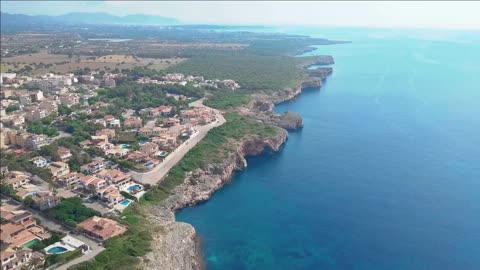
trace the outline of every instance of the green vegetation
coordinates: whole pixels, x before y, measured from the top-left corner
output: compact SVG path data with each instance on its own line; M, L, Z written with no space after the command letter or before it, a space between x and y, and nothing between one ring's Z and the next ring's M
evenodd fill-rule
M229 109L237 107L248 104L251 100L250 96L247 95L238 91L233 92L217 92L206 100L204 103L207 106L218 109Z
M38 176L46 181L51 181L52 175L49 169L45 168L37 168L30 160L38 154L33 153L18 155L14 153L4 153L3 150L0 154L0 163L3 166L7 166L10 171L25 171Z
M113 104L113 108L130 109L138 110L150 107L154 107L162 105L169 105L174 107L187 105L186 101L178 101L171 97L167 97L166 93L181 94L188 96L198 97L202 97L206 94L204 89L194 87L190 85L185 86L177 85L168 85L140 84L128 82L114 88L106 90L98 90L99 100Z
M34 244L34 245L30 247L33 251L38 251L42 250L46 247L59 241L64 237L64 234L56 232L51 232L51 237L38 242Z
M276 135L278 131L277 127L265 125L245 116L242 116L235 113L227 113L225 117L227 121L224 125L210 130L206 137L199 142L196 146L187 153L179 163L172 168L166 177L158 186L154 187L144 195L143 202L158 202L166 198L171 191L178 185L184 182L185 173L200 168L204 169L210 164L217 164L222 163L227 156L235 150L235 145L230 143L232 140L237 141L244 138L251 137L257 137L268 138Z
M10 105L5 109L6 113L9 113L20 109L19 106L15 105Z
M286 88L297 86L301 82L302 76L301 70L297 68L297 62L293 57L281 56L264 56L242 53L236 53L232 54L220 54L209 56L202 56L194 57L168 69L167 72L181 72L187 74L199 76L200 75L208 79L232 79L239 83L242 88L249 90L282 90Z
M82 256L82 252L81 248L78 248L78 249L60 254L55 254L57 255L51 254L46 256L45 261L44 267L53 266L51 265L60 264L64 264L72 260L81 256Z
M140 261L139 257L143 256L150 251L150 243L152 239L151 234L151 226L145 217L144 208L138 204L134 204L124 210L121 222L125 223L130 229L124 234L110 239L105 242L106 249L96 256L94 260L82 263L68 268L71 270L101 270L105 269L110 270L127 270L134 269L133 266L138 264Z
M59 135L58 129L56 127L43 124L44 123L37 122L33 122L35 123L30 124L27 129L28 132L36 134L42 134L46 135L50 137L54 137Z
M57 220L69 226L74 227L79 223L93 216L101 216L100 213L92 209L85 207L82 203L81 198L77 197L71 197L73 198L64 199L56 206L48 210L48 215Z

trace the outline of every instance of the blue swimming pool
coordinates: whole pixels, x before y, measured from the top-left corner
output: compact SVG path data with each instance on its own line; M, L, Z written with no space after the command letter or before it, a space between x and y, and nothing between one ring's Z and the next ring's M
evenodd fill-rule
M128 191L131 192L135 190L138 190L142 188L141 185L137 184L133 185L127 188Z
M124 149L128 148L129 145L127 144L122 144L120 145L122 149Z
M123 200L120 204L124 206L128 206L131 202L130 200Z
M153 163L152 162L148 162L144 164L144 167L149 167L153 165Z
M69 250L65 248L60 246L56 246L51 248L47 251L47 254L60 254L68 251Z

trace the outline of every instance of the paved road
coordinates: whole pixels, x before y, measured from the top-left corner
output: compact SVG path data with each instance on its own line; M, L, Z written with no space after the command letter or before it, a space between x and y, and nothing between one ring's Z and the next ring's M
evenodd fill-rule
M196 131L192 136L178 147L170 154L165 158L165 160L149 172L142 173L131 171L129 172L132 177L136 180L143 184L149 184L153 185L158 183L169 171L172 167L180 161L187 152L191 149L200 141L204 138L210 129L220 126L225 123L225 119L219 111L213 108L212 110L215 115L216 121L207 125L201 126L197 126L193 127ZM201 99L196 101L189 104L190 106L195 107L203 107L210 108L203 105L203 99Z
M61 269L66 270L69 266L83 262L89 260L93 258L98 254L105 249L105 248L98 243L83 235L79 234L73 234L75 235L70 234L70 229L59 223L49 218L47 218L38 211L34 209L28 208L22 205L18 202L10 198L7 199L12 203L18 205L23 208L31 212L34 217L39 219L41 223L41 226L53 231L59 231L68 234L81 241L87 244L91 248L90 252L72 261L55 269ZM3 195L2 198L6 198Z

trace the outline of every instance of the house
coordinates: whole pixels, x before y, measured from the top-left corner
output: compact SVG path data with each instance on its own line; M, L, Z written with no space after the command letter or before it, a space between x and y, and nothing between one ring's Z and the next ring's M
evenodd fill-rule
M0 253L2 269L7 270L14 270L23 269L23 266L30 262L32 258L32 250L28 248L24 247L20 247L14 250L11 246L5 246L5 248L2 247L1 253Z
M115 118L113 115L106 115L105 114L104 119L106 122L107 126L114 127L120 127L120 120Z
M30 182L30 177L24 173L19 171L11 171L5 180L5 183L10 186L14 189L24 186Z
M32 157L31 161L36 167L43 168L48 166L48 162L45 158L41 156L38 156L33 158Z
M108 141L108 136L103 134L104 135L91 136L91 137L90 141L94 144L96 144L102 142L108 142L109 140Z
M129 154L129 149L124 148L120 146L115 146L115 147L108 149L105 152L105 154L109 156L113 156L121 158Z
M127 228L124 226L113 220L96 216L94 216L78 224L79 229L80 228L88 235L99 240L103 241L115 236L120 235L126 232Z
M22 199L24 199L29 196L32 196L39 192L44 191L40 186L38 186L31 184L27 184L20 187L16 190L16 196L17 196Z
M99 190L107 186L107 182L104 180L95 176L91 175L88 175L81 178L79 183L84 189L88 190L90 185L94 186L96 190Z
M31 150L36 151L40 149L42 147L49 144L49 142L46 136L42 134L36 135L38 134L33 134L29 136L25 142L25 147Z
M61 104L66 106L69 107L80 103L80 95L76 93L67 93L69 94L61 95L60 95L59 99Z
M81 166L81 171L86 173L87 174L93 174L97 173L101 171L106 168L106 163L104 159L102 158L98 158L88 164Z
M111 184L117 186L115 187L121 188L128 185L132 183L131 176L128 174L122 172L122 171L115 169L111 170L107 169L99 173L98 176L106 180Z
M139 117L132 117L125 119L125 120L123 125L124 129L139 128L143 127L142 126L142 119Z
M34 206L41 211L52 208L52 207L56 206L59 200L56 196L54 196L52 192L48 191L43 191L35 194L31 197L33 201Z
M115 129L100 129L102 130L97 130L95 134L97 136L107 136L108 140L111 140L115 138L116 134L116 133Z
M67 164L63 162L52 162L50 167L50 171L51 171L54 178L58 178L62 176L67 175L70 171L68 164Z
M102 200L108 207L112 208L117 204L124 200L125 198L121 195L119 191L115 186L111 185L97 191L98 195Z
M168 118L164 120L163 125L165 127L172 127L180 124L180 119L174 118Z
M57 153L59 156L62 162L65 162L69 160L69 159L72 155L70 150L66 148L62 147L59 147L57 151Z
M143 144L140 147L139 151L149 156L152 156L159 151L159 146L156 144L151 142L147 142Z
M62 182L62 184L68 188L74 188L79 182L81 178L85 176L84 174L80 173L73 172L66 175L62 176L58 178L58 181Z

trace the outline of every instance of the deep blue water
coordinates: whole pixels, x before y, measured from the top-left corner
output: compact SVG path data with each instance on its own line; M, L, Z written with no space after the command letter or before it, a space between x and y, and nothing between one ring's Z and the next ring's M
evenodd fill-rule
M480 34L469 32L444 32L331 29L289 29L299 33L354 41L350 44L323 46L311 54L329 54L335 57L334 73L322 88L308 90L295 100L279 105L277 111L295 111L304 117L305 126L301 131L289 133L289 140L280 152L247 159L250 167L235 176L232 183L215 194L210 201L177 213L177 220L192 223L202 238L207 268L212 270L223 269L329 269L422 270L426 269L479 270L480 264Z

